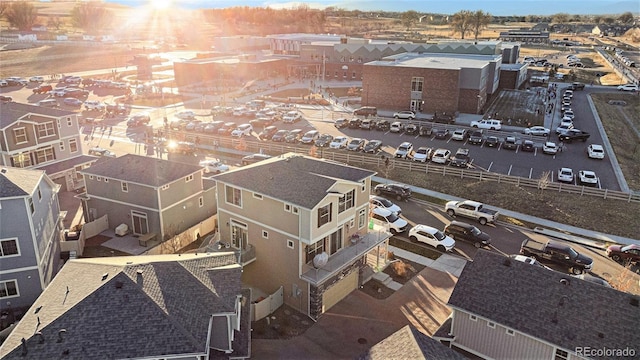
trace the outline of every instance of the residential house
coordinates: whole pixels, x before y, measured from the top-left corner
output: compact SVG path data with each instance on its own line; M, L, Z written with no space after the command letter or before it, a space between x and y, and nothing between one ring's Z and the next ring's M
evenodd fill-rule
M85 179L86 192L80 195L86 223L108 214L109 227L113 228L125 223L134 235L155 234L158 239L166 240L215 215L216 211L215 181L203 179L203 168L197 165L176 162L139 155L128 154L115 158L102 158L90 167L80 171Z
M468 358L449 348L438 341L420 332L413 325L407 325L402 328L373 346L362 355L358 357L358 360L372 360L405 359L420 360L435 359L463 360Z
M13 102L0 103L0 165L44 170L53 181L61 185L64 190L69 191L79 189L84 186L83 179L77 172L95 161L96 157L83 155L82 148L82 143L79 130L77 114L69 111Z
M59 185L55 184L43 171L0 166L0 309L7 318L19 313L21 308L29 307L50 283L60 267L60 238L63 228L58 199Z
M217 183L218 217L221 242L242 253L243 282L271 295L283 287L284 303L315 319L362 284L371 273L370 265L382 268L386 259L387 240L390 235L385 228L369 224L369 196L374 172L322 159L293 154L287 154L214 176Z
M450 318L433 337L483 358L504 359L551 359L622 358L631 351L631 357L637 357L640 349L640 334L637 330L640 323L639 297L565 274L514 260L497 253L480 250L471 262L466 265L448 302L453 311Z
M0 349L0 358L5 360L14 359L198 359L248 358L250 354L250 290L242 290L240 279L241 269L233 253L200 254L112 257L70 260L15 327Z

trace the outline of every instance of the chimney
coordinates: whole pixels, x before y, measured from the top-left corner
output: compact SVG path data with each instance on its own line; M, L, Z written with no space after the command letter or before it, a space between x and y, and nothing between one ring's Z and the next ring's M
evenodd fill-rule
M21 339L22 347L22 351L21 355L24 356L26 356L28 352L27 346L27 342L25 338L23 338Z

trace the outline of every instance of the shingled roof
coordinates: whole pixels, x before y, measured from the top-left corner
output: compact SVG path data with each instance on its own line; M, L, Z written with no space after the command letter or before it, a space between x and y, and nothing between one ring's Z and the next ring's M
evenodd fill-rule
M255 164L214 176L215 180L299 206L307 209L311 209L327 196L327 191L339 181L359 182L375 174L375 172L329 161L300 155L287 154L282 157L268 159Z
M640 346L640 333L637 328L640 323L640 308L638 304L638 296L572 277L566 274L511 260L497 253L480 250L472 261L466 265L449 300L450 306L487 319L533 337L540 339L569 351L581 347L620 349Z
M206 353L211 315L217 313L233 313L241 290L240 276L241 270L233 253L195 254L119 257L71 260L60 271L18 324L0 349L1 359L98 359L160 357L171 354L183 354ZM27 358L23 356L22 338L26 341Z
M28 196L32 195L44 175L44 171L0 166L0 198L17 197Z
M116 158L106 158L102 161L98 161L88 168L82 170L80 173L91 175L100 176L127 182L150 186L159 187L203 170L201 166L159 159L152 157L128 154Z
M49 117L59 118L66 116L75 116L76 113L64 110L56 109L21 103L13 102L4 102L0 104L0 130L12 124L17 120L29 114L42 115ZM35 117L29 120L37 121L39 119ZM40 118L40 120L45 120L45 118ZM46 120L50 122L50 119Z
M407 325L402 328L372 347L363 355L358 358L360 360L367 360L408 359L416 360L423 359L439 359L460 360L467 359L466 357L422 333L411 325Z

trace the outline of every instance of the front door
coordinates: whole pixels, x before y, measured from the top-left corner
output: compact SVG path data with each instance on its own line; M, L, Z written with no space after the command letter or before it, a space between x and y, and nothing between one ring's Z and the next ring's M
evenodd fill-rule
M140 235L149 233L147 214L140 212L131 210L132 226L132 230L134 235Z
M416 112L418 112L422 110L422 100L416 99L412 99L410 105L410 110Z
M246 224L239 222L235 221L231 221L231 243L234 248L242 250L247 248L248 238L248 229Z

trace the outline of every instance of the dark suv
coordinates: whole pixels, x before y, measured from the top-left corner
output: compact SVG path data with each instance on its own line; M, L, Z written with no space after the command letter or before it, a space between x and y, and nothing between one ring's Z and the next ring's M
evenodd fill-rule
M482 246L488 246L492 243L489 235L483 232L476 227L472 225L462 222L457 221L453 221L445 227L443 232L456 240L461 240L466 242L473 243L476 248L480 248Z
M360 116L376 116L377 114L377 109L376 107L368 106L364 106L354 110L353 115Z
M476 144L477 145L482 143L483 141L483 131L481 130L474 130L471 134L469 138L468 142L472 144Z
M452 166L462 167L464 168L468 167L470 159L469 154L469 149L465 148L459 148L455 154L451 159L450 164Z
M395 198L400 201L401 200L408 200L411 196L411 190L408 186L400 184L377 184L374 189L376 195L381 195L390 196Z

